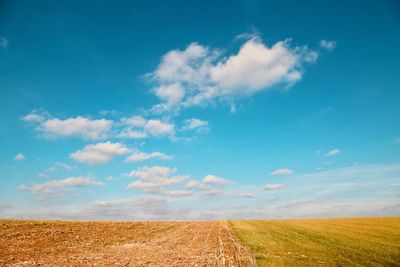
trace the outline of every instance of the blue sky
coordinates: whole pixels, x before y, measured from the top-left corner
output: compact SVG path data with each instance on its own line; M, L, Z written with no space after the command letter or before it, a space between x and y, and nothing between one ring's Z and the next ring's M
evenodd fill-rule
M307 5L294 1L218 1L187 3L180 1L1 1L0 10L0 216L9 218L158 220L164 219L275 218L400 215L400 51L400 5L395 1L344 1L307 1Z

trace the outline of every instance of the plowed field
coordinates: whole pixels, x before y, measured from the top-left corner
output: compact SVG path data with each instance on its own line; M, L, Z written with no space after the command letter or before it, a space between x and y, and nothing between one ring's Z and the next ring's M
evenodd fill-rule
M239 244L231 229L225 221L181 222L76 222L54 221L0 221L0 266L252 266L252 260L247 250Z

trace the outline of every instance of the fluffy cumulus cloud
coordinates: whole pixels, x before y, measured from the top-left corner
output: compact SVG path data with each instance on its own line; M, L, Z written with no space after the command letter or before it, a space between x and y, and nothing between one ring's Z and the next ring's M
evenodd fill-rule
M203 120L195 118L190 118L192 119L185 120L182 129L182 131L192 131L194 130L200 132L205 132L209 131L209 125L208 121Z
M156 88L154 91L157 97L164 101L165 108L174 106L180 103L184 97L185 93L183 86L179 83L174 83L166 85L162 85Z
M320 47L329 51L333 51L335 48L337 43L335 42L337 41L321 40L320 43Z
M164 121L157 119L150 119L148 120L140 116L133 116L133 117L121 119L121 122L124 126L122 130L118 136L121 137L126 137L135 139L144 138L150 136L157 137L172 136L175 131L175 125L172 123Z
M62 119L56 118L52 118L45 114L44 115L34 112L22 117L25 121L37 124L35 129L46 138L53 139L69 137L81 137L85 139L98 139L107 137L112 127L112 121L105 119L95 119L93 120L82 116L78 116L73 118Z
M86 146L82 149L70 154L70 158L71 158L81 163L84 163L90 165L96 165L103 164L109 161L115 157L126 153L130 150L127 147L119 143L104 142L104 143L91 144Z
M26 190L35 193L43 195L56 193L57 191L62 189L75 187L94 186L100 186L105 184L90 177L79 176L81 177L71 177L60 180L50 180L44 183L30 185L32 186L20 185L19 188L21 190Z
M164 195L177 196L183 196L190 195L189 192L184 193L183 191L176 191L177 189L171 187L181 184L187 180L189 176L175 175L176 170L168 167L156 166L145 166L133 171L128 175L131 177L135 177L138 179L127 186L127 189L134 189L149 193L155 193Z
M341 150L339 149L333 149L329 151L324 155L328 157L333 156L339 155L341 152Z
M41 124L41 129L46 135L51 136L57 137L78 136L89 139L93 139L104 138L106 137L111 128L112 121L104 119L93 120L83 117L79 116L74 118L70 118L63 120L57 118L48 120Z
M43 137L47 139L54 140L70 137L78 137L89 140L120 138L134 139L159 138L169 137L172 140L178 140L176 133L175 123L166 118L153 118L147 119L141 116L124 117L112 120L103 118L93 119L82 116L73 117L64 119L52 117L49 113L41 110L34 110L21 119L33 126L39 137ZM209 131L208 122L197 118L192 118L183 122L183 125L178 132L192 131L198 133Z
M169 123L163 122L160 120L156 120L152 119L147 121L143 128L152 135L155 136L163 136L171 134L174 132L174 125Z
M150 75L159 85L154 91L161 103L153 107L153 111L162 111L178 109L182 106L206 105L212 102L226 100L230 102L236 98L249 96L264 90L268 90L280 85L287 88L299 81L302 77L305 63L314 63L318 57L318 53L304 46L292 47L289 40L278 42L271 46L265 45L258 36L244 42L237 53L223 56L219 49L214 49L195 43L190 44L184 51L178 49L170 51L163 56L159 65L154 72Z
M128 175L131 177L135 177L138 179L128 185L127 189L134 189L149 193L171 197L188 197L197 194L201 196L215 196L224 194L223 187L233 183L232 181L212 175L205 176L202 180L190 179L190 176L186 175L184 176L180 175L176 175L176 170L168 167L155 166L149 167L146 166L133 171Z
M172 160L173 158L173 157L164 153L160 152L154 152L148 153L137 151L135 151L132 155L128 156L125 161L128 162L136 162L136 163L152 159L168 160Z
M25 157L22 153L18 153L14 158L15 160L20 161L24 160L25 158Z
M283 184L267 184L264 186L264 190L269 191L275 190L279 190L284 188Z
M286 168L281 168L283 169L278 169L270 173L272 175L282 176L283 175L289 175L294 173L294 171L290 169Z

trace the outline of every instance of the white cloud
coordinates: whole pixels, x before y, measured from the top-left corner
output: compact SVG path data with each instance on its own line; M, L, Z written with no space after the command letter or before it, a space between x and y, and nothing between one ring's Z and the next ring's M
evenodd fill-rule
M278 42L270 48L265 45L256 39L253 39L246 42L240 49L238 54L229 56L226 60L217 64L210 72L212 80L216 83L221 90L220 94L225 95L239 94L240 95L250 95L258 91L271 87L276 84L281 83L292 85L301 79L302 75L299 65L311 55L312 51L300 49L299 48L292 50L288 47L288 41L284 41ZM310 57L310 61L315 61L316 59ZM318 56L313 54L315 58Z
M88 139L94 139L105 138L110 130L112 125L112 121L104 119L93 120L83 117L79 116L75 118L70 118L63 120L56 118L47 120L41 124L40 130L47 136L56 138L59 137L77 136L82 137Z
M69 165L65 163L59 162L57 162L52 165L52 166L47 169L46 168L46 172L50 172L65 171L70 171L75 168L74 167L74 166Z
M320 47L329 51L333 51L335 48L337 43L336 41L322 40L320 42Z
M15 160L20 161L24 160L25 158L25 157L22 153L18 153L14 158Z
M152 119L148 120L140 116L133 116L133 117L121 119L121 123L126 127L116 136L121 137L125 137L137 139L141 138L145 138L149 135L156 137L170 136L174 134L175 130L175 124L156 119Z
M192 42L184 51L178 50L173 50L164 55L159 66L153 74L156 79L163 82L174 83L183 83L203 85L209 74L208 71L212 58L216 55L211 55L209 49L206 47Z
M34 110L29 114L26 115L21 119L34 125L36 125L35 130L42 136L49 139L55 139L69 137L78 137L95 140L95 139L114 138L144 139L150 137L156 137L158 138L168 136L173 138L175 134L175 124L166 120L156 119L146 119L141 116L133 116L128 118L124 117L115 121L103 118L99 119L90 119L82 116L78 116L74 118L61 119L52 117L46 112L39 110Z
M120 155L127 153L129 149L123 145L119 143L113 143L109 142L86 145L83 150L79 150L75 152L70 154L70 158L71 158L79 162L84 163L90 165L94 165L103 164L109 161L113 158Z
M202 183L211 184L224 185L231 184L232 182L232 181L219 177L212 175L208 175L204 177L202 181L204 182Z
M185 190L173 190L166 192L167 197L168 196L175 197L185 197L192 196L193 194L193 192Z
M293 173L294 173L294 171L290 169L286 168L282 168L284 169L279 169L274 171L269 174L274 175L280 176L283 175L289 175Z
M64 171L67 172L72 171L75 167L76 166L72 166L65 163L59 162L57 162L53 164L53 165L46 169L42 172L38 174L38 177L44 178L48 178L48 175L51 173Z
M144 152L137 151L133 153L133 154L126 158L125 162L137 162L135 163L141 162L147 160L154 159L167 160L171 160L174 158L161 152L144 153Z
M246 198L253 198L257 196L253 193L249 192L243 192L235 194L236 196Z
M183 86L179 83L172 83L174 84L165 85L161 85L154 90L155 93L157 97L161 99L164 103L156 107L158 109L161 111L164 109L168 109L167 110L171 107L175 106L181 102L185 94L185 92Z
M185 188L171 188L165 191L163 195L156 194L138 196L122 199L101 199L87 203L80 201L76 203L43 201L26 207L8 206L7 210L2 209L4 205L0 204L0 217L6 218L45 219L86 219L90 218L98 220L175 220L179 218L185 220L250 219L264 218L345 217L397 216L400 212L400 204L398 191L400 184L400 163L385 165L355 165L322 171L290 176L286 180L292 185L285 190L285 197L270 195L273 191L263 191L267 194L260 194L260 189L252 186L247 189L245 185L240 185L237 191L228 191L224 188L204 191ZM190 196L190 192L194 196L188 200L172 200L168 197ZM253 197L252 191L257 194L257 199L240 199L237 197ZM209 196L218 196L217 201Z
M324 155L328 157L337 155L341 153L341 150L339 149L334 149L329 151Z
M44 121L45 119L45 117L37 114L32 113L25 115L22 119L25 121L29 122L33 122L40 123Z
M122 130L118 135L117 133L117 137L121 138L138 139L143 139L148 137L148 136L147 132L138 130L133 130L129 128Z
M199 132L205 132L209 131L209 125L208 121L203 120L195 118L192 118L184 121L184 126L182 127L182 131L186 131L195 130Z
M200 192L200 195L205 196L217 196L222 195L225 193L220 189L210 188L205 190L204 190Z
M201 182L203 181L193 180L195 179L188 181L185 187L185 188L190 189L201 190L205 190L210 189L210 186L204 183Z
M150 195L152 196L143 196L134 198L111 200L99 200L92 203L81 212L79 218L87 218L88 214L89 214L91 218L113 220L117 218L120 220L157 220L177 218L186 218L187 209L172 207L169 204L166 197L162 196ZM175 192L172 191L169 193L175 197L181 197L186 193L182 192Z
M4 37L0 37L0 47L2 47L6 49L7 49L9 44L9 40L8 39Z
M159 85L155 93L162 102L153 108L157 109L164 108L164 109L173 108L177 109L181 106L206 105L216 100L229 101L238 97L246 97L261 91L270 89L279 84L287 88L302 79L304 63L314 63L318 57L318 53L305 47L291 47L289 40L278 42L270 47L264 44L258 37L254 37L243 44L237 53L222 58L219 50L206 47L196 43L192 43L183 51L178 49L170 51L162 57L161 62L151 76Z
M81 176L79 177L71 177L60 180L51 180L45 183L39 184L33 184L32 186L28 186L22 185L18 187L21 190L25 190L30 191L34 193L41 194L50 194L54 193L58 190L65 188L75 187L92 186L100 186L105 184L90 177Z
M264 186L264 190L268 191L277 190L283 189L285 187L281 184L267 184Z
M143 127L145 125L147 121L143 117L139 116L133 116L129 118L124 118L120 120L125 124L129 126L136 127Z
M201 196L213 196L220 195L224 194L224 191L220 189L222 187L233 183L232 181L219 177L212 175L207 175L201 180L197 180L193 179L187 182L185 186L186 189L199 191Z
M150 119L152 120L148 120L146 124L144 125L144 129L154 136L163 136L171 134L174 132L174 125L169 123L163 122L159 120L158 120Z
M63 138L68 137L81 137L85 139L99 139L107 137L112 127L113 121L104 119L99 119L93 120L85 117L79 116L72 118L63 119L55 118L51 118L46 112L41 112L44 114L37 114L37 111L33 111L32 113L28 114L22 118L24 121L36 123L38 125L35 129L45 137L51 139Z
M137 177L138 179L127 186L127 189L135 189L150 193L155 193L167 195L170 195L170 187L181 184L187 180L188 176L172 175L177 171L168 167L155 166L149 167L145 166L133 171L128 175L131 177Z

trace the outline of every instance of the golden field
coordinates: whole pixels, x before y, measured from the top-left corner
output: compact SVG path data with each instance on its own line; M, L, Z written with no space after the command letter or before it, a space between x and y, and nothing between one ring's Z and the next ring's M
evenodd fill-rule
M290 220L230 221L230 224L242 243L250 249L256 261L258 266L400 266L400 218L350 218L348 219L308 219Z

